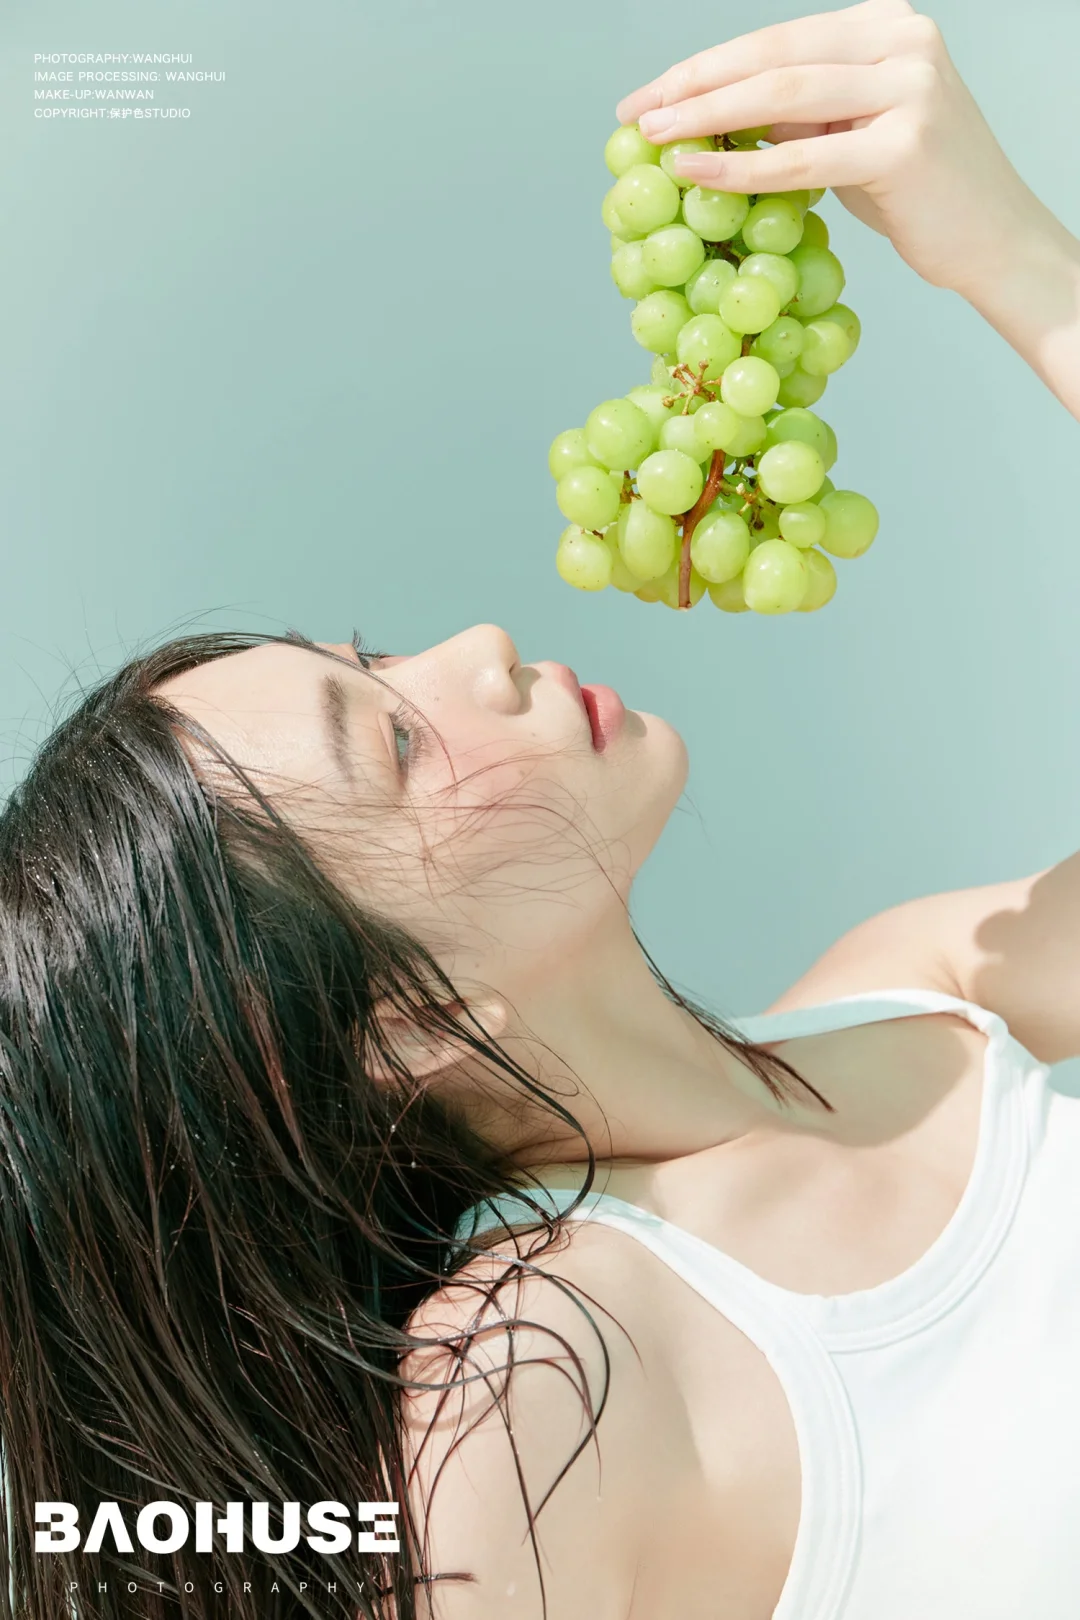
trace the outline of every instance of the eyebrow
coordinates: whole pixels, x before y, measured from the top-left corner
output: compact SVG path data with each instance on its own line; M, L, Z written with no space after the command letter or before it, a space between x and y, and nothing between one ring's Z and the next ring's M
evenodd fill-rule
M353 769L350 751L347 717L347 701L344 683L335 675L328 675L323 679L320 697L320 706L334 757L346 778L352 779Z

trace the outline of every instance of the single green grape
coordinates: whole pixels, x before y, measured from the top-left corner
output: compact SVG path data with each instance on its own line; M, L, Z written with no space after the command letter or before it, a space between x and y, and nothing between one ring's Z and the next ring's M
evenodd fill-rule
M618 127L609 137L604 149L604 159L609 170L617 179L634 166L659 164L661 160L661 150L642 135L637 124Z
M737 273L735 266L727 260L716 258L707 260L686 282L684 294L692 311L696 314L718 314L721 298L734 281Z
M829 423L823 422L828 438L828 446L822 458L827 472L834 466L838 457L838 444L837 435Z
M744 417L760 416L775 404L781 380L776 371L766 360L752 356L740 357L729 364L723 373L721 381L721 400Z
M804 408L816 403L826 391L827 379L823 377L815 377L805 372L798 363L794 370L781 380L777 403L786 408Z
M618 536L619 519L604 531L603 539L609 550L612 561L611 584L615 589L625 593L635 593L642 582L628 567L621 553ZM622 510L627 511L625 505Z
M682 215L687 225L703 239L710 242L728 241L741 229L750 212L750 201L745 195L711 190L693 185L683 196Z
M798 292L798 272L789 257L771 253L753 253L743 260L737 272L741 276L762 276L773 284L779 296L781 309L790 303Z
M800 365L805 372L813 376L826 377L838 371L851 356L853 350L844 328L837 322L829 321L822 317L807 322L805 326L805 343Z
M601 218L607 229L613 234L618 234L624 238L631 234L626 229L625 224L615 206L612 186L605 195L601 204Z
M676 352L680 363L689 366L696 375L704 364L703 376L707 380L718 378L724 370L741 352L741 340L719 315L702 314L694 317L682 324L676 342Z
M845 304L835 304L819 317L819 319L832 322L841 326L850 341L852 353L857 349L861 338L861 322L857 314Z
M796 504L809 500L819 489L826 475L822 456L811 446L796 439L775 444L764 452L757 464L759 489L770 499L783 505Z
M609 546L602 537L584 531L572 523L562 534L556 553L556 567L563 580L578 589L589 591L603 590L612 582L613 560Z
M748 607L759 614L773 615L795 611L805 597L809 583L809 572L803 553L782 539L771 539L760 544L750 554L742 574L744 594Z
M806 594L799 606L798 611L807 612L815 611L826 605L835 594L837 583L836 571L828 557L818 550L812 548L803 553L809 576Z
M682 330L692 318L690 307L682 295L669 289L662 289L649 295L637 304L631 316L631 328L636 341L650 351L659 354L666 354L675 348Z
M739 415L739 430L728 447L728 453L733 457L741 459L753 455L765 445L766 432L765 418L759 415L745 416Z
M815 495L811 497L811 501L816 504L820 504L826 495L834 492L836 486L827 475L820 489Z
M711 401L702 405L694 417L695 426L702 442L711 451L724 450L731 454L730 445L741 437L744 419L731 406L720 401Z
M838 258L827 248L806 245L797 247L790 256L799 276L799 290L788 311L806 321L823 313L838 301L845 284L845 272Z
M782 315L755 338L753 350L784 375L780 368L787 368L788 375L799 360L805 340L805 327L796 317Z
M548 463L552 477L558 481L568 472L579 466L598 466L600 462L589 452L586 442L584 428L572 428L559 433L552 442L549 451Z
M611 277L623 297L640 300L656 290L659 284L648 272L643 261L644 241L633 241L624 244L614 254L611 263Z
M716 148L713 139L708 137L686 139L669 143L660 148L659 160L661 167L671 180L682 189L692 186L694 181L675 172L674 165L680 155L693 152L715 152Z
M740 146L756 146L760 141L768 138L772 126L758 126L728 133L728 139Z
M671 516L655 511L640 497L623 506L617 526L618 545L625 565L640 583L657 578L667 570L675 555L677 540L676 528Z
M781 198L790 202L798 209L801 215L805 215L810 206L810 190L796 190L768 194L774 198Z
M830 239L829 230L826 222L818 213L810 212L804 216L804 232L801 245L818 247L826 249L830 247Z
M641 243L642 263L656 285L667 287L681 287L705 262L705 250L701 238L685 224L671 224L653 232Z
M809 207L812 209L816 208L817 204L823 199L826 194L826 188L812 188L809 193Z
M571 469L560 478L556 490L556 499L559 507L570 523L591 530L602 530L617 517L620 504L619 492L607 470L599 466L578 466Z
M744 277L740 273L720 298L719 315L731 330L741 335L759 333L776 321L781 309L779 296L771 281L760 275Z
M748 611L744 590L742 576L738 575L733 578L720 584L708 587L708 594L714 605L722 611L730 613L743 613Z
M797 362L795 361L768 360L777 373L778 379L782 380L794 372ZM761 352L756 338L751 342L749 353L756 358L769 359L766 355Z
M678 450L658 450L644 459L637 470L637 486L642 499L655 511L670 515L681 514L691 509L700 497L704 484L704 475L698 461ZM569 477L575 477L580 475L574 471Z
M699 429L697 415L672 414L661 426L658 443L660 449L678 450L701 464L711 456L713 447L705 443Z
M626 397L646 415L652 424L658 440L660 428L669 417L679 411L680 407L678 400L674 398L675 390L673 386L649 384L637 386L629 391ZM669 399L673 401L670 405L664 403Z
M629 168L617 181L609 194L616 214L635 232L646 234L674 221L679 211L680 203L680 190L657 164L638 164Z
M780 513L778 523L780 536L791 544L803 550L821 543L826 531L826 518L819 505L812 502L804 502L785 507Z
M803 236L803 216L798 207L786 198L766 196L752 207L742 227L743 240L752 253L763 252L782 255L790 253L797 248Z
M656 447L657 433L650 419L635 403L624 397L605 400L591 412L585 423L585 440L590 454L601 464L612 469L629 469L635 467Z
M679 576L680 562L678 556L665 573L653 583L660 601L670 608L675 609L679 608ZM689 585L689 599L691 608L696 606L704 595L707 587L705 581L695 568L691 565Z
M703 516L694 531L690 545L692 563L704 580L711 584L724 583L740 574L750 553L750 532L746 521L734 512L713 510Z
M851 559L861 556L871 545L879 530L879 514L871 501L855 491L835 490L821 499L820 506L826 517L826 533L821 543L825 550L838 557Z
M780 412L769 422L767 442L768 447L784 442L797 441L811 445L821 457L826 472L835 462L835 437L828 425L811 410L800 408L791 408Z

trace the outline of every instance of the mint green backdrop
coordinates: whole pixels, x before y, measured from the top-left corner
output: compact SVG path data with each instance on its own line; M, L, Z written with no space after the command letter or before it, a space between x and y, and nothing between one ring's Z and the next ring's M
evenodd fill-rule
M915 894L1020 876L1058 860L1080 843L1080 547L1076 524L1077 427L1009 350L959 299L925 285L830 198L823 205L866 331L859 355L831 386L824 409L841 437L837 480L869 492L883 511L882 535L822 615L773 621L722 616L705 603L693 615L569 591L552 568L559 517L545 466L549 438L648 375L608 272L602 151L618 97L686 53L806 6L583 0L275 4L237 0L8 0L3 36L0 204L2 211L0 742L7 777L20 773L59 693L117 663L134 644L191 621L346 638L356 624L380 647L409 652L484 619L506 625L525 659L556 658L679 724L693 755L690 789L639 885L635 912L647 942L675 979L732 1013L764 1007L847 927ZM958 62L1022 173L1074 228L1080 227L1074 111L1080 16L1071 0L941 0L935 11ZM170 96L193 110L186 122L34 120L33 51L185 51L227 80Z

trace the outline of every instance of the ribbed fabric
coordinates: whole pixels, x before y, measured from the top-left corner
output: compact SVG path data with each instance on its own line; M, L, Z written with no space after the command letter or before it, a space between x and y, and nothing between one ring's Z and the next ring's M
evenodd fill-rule
M967 1019L988 1036L976 1160L961 1202L944 1231L913 1266L880 1286L839 1296L803 1295L773 1285L713 1245L649 1212L608 1194L591 1193L570 1217L613 1226L637 1238L746 1335L767 1357L789 1401L798 1440L802 1475L802 1510L792 1562L773 1620L1077 1620L1080 1615L1080 1228L1080 1102L1050 1088L1049 1071L1011 1037L1001 1018L963 1000L919 989L847 997L808 1009L729 1021L751 1041L773 1042L910 1016L949 1012ZM455 1231L458 1242L489 1228L537 1222L522 1199L508 1194L467 1210ZM560 1214L579 1196L571 1189L529 1189L530 1198Z

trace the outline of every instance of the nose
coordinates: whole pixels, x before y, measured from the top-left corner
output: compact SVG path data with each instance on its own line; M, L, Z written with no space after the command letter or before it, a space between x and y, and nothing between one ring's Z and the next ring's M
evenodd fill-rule
M502 666L510 674L521 665L516 645L508 633L500 627L493 624L480 624L463 633L476 646L480 659Z
M489 709L506 713L516 713L522 708L522 696L513 677L521 666L516 645L507 632L495 624L480 624L462 632L443 645L443 654L449 654L448 662L457 669L459 678L469 686L476 701Z

